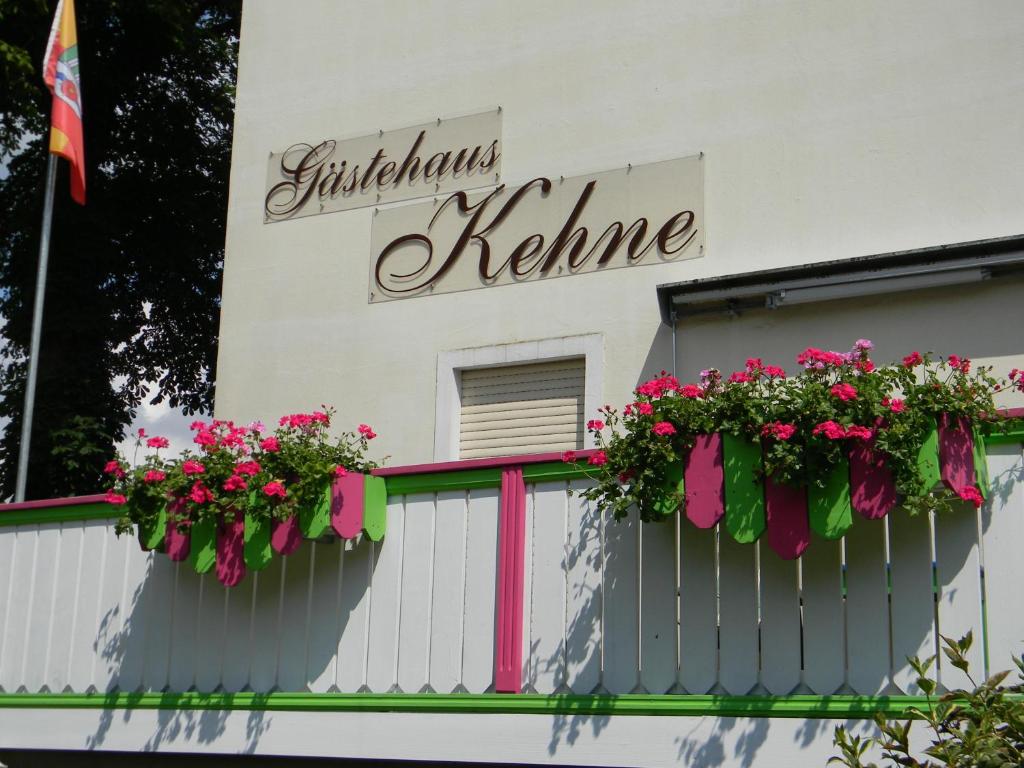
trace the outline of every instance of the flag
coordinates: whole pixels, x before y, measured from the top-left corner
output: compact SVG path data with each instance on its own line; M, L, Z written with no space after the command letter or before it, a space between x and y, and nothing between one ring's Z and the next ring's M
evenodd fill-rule
M51 114L50 152L68 159L71 166L71 196L79 204L85 204L85 175L81 93L79 77L79 63L74 8L74 0L59 0L51 30L44 60L44 81L53 94Z

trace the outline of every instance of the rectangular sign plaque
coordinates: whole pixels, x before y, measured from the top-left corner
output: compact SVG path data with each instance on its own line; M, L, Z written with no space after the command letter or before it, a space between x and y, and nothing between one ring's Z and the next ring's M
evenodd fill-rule
M462 191L435 197L435 201L378 210L372 225L369 300L373 302L531 281L551 277L640 265L671 262L701 256L704 240L702 156L688 157L564 179L539 177L513 189L500 185L495 190L468 195Z
M298 143L281 152L271 154L268 166L263 219L266 223L482 187L498 183L501 160L501 110L451 118L347 140L327 140Z

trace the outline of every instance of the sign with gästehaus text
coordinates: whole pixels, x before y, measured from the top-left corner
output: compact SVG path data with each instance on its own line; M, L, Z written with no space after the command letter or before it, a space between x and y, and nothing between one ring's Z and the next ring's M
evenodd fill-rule
M701 256L704 241L702 156L695 156L564 179L540 177L512 189L502 184L492 191L469 194L461 191L437 197L430 202L376 210L372 225L369 300L373 302L532 281L551 277L641 265L671 262Z
M272 222L488 186L498 183L501 158L501 111L497 109L488 112L437 120L433 122L341 141L332 139L295 144L283 152L272 153L269 160L264 205L264 222Z

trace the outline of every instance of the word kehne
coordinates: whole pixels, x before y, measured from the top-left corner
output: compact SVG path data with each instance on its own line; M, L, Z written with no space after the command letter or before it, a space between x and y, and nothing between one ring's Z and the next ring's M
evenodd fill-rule
M625 244L626 265L637 263L655 247L662 256L675 256L697 236L696 215L693 209L677 210L658 225L642 215L627 226L621 221L613 221L592 241L590 228L578 225L598 185L598 180L590 180L583 188L559 231L548 241L541 232L530 234L504 254L497 254L490 240L528 195L536 190L544 199L550 195L553 184L550 178L539 177L516 189L502 203L495 202L506 189L503 184L476 202L470 203L468 195L462 191L452 194L439 206L427 225L425 233L409 233L393 239L381 249L374 265L373 275L378 288L392 295L407 295L435 285L452 271L471 245L479 250L478 275L486 285L505 275L516 281L535 275L548 275L564 255L570 273L588 266L598 269L608 264ZM453 204L457 215L467 218L447 254L435 261L435 242L429 235ZM388 271L388 260L396 258L403 249L425 251L426 255L416 267L399 272Z
M425 159L420 154L428 132L424 128L417 135L401 160L390 159L385 147L379 147L362 167L338 155L338 141L326 140L316 145L298 144L292 146L280 156L278 171L282 180L271 186L266 195L264 207L266 216L278 219L298 215L313 199L322 205L326 201L368 193L385 194L406 186L421 184L424 188L423 194L428 194L427 185L435 185L444 180L486 174L496 167L501 157L499 138L490 143L435 152Z

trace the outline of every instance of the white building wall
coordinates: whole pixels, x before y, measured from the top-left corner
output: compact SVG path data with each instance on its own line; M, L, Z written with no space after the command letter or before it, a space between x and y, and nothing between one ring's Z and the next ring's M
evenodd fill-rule
M1024 6L1015 1L808 2L736 3L572 1L339 3L328 0L289 3L249 0L243 16L218 372L218 416L248 420L326 403L340 407L340 424L371 423L381 436L374 447L400 464L432 459L437 355L445 351L591 333L603 334L606 401L621 404L639 379L671 364L670 330L660 325L654 289L660 283L1020 233L1024 227L1019 201L1024 198L1024 45ZM262 206L268 155L299 141L364 134L496 105L503 106L503 181L517 182L705 153L706 251L702 259L370 305L367 301L372 208L265 225Z

